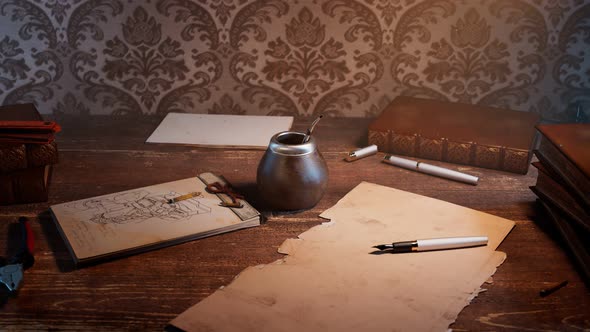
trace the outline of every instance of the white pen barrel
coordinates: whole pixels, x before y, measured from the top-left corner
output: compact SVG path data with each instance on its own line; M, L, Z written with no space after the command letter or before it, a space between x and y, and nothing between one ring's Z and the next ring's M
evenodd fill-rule
M386 161L386 162L396 166L412 170L417 170L417 168L418 162L411 160L394 156L386 156L386 159L383 160Z
M418 170L425 173L441 177L447 178L453 180L467 183L475 185L478 183L478 177L452 170L432 165L428 164L420 163L418 165Z
M476 237L463 237L445 238L431 239L417 240L418 246L416 251L438 250L460 248L478 246L482 246L487 245L488 237L484 236L480 236Z
M470 184L477 185L478 181L478 177L452 170L441 167L436 166L403 158L388 155L384 159L384 161L390 164L400 167L420 172L445 178Z

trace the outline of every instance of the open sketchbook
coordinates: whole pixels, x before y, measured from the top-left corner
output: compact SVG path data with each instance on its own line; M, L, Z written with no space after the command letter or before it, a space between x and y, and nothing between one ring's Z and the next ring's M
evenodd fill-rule
M223 202L232 202L230 196L224 193L209 193L206 185L218 182L221 186L229 184L222 178L210 173L204 173L196 177L60 204L51 206L52 216L76 264L82 264L129 255L235 230L260 225L261 220L260 213L244 200L240 198L241 208L219 206ZM170 200L190 193L192 197L174 202Z

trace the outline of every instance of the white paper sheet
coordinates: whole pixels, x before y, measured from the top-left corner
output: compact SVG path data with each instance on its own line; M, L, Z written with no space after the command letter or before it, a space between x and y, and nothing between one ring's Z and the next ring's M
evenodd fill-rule
M164 143L181 144L214 147L231 147L265 149L273 135L279 132L289 130L293 121L293 117L287 116L268 116L238 115L206 114L169 113L147 140L146 143Z

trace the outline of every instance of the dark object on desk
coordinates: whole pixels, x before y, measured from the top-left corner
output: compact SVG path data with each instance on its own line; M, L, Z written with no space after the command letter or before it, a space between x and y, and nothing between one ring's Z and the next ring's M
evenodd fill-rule
M568 284L568 281L566 280L562 282L551 287L544 289L539 292L539 294L541 297L545 297L550 295L557 291L558 290L564 287Z
M388 105L369 127L369 144L376 144L382 152L468 165L517 173L526 174L531 160L535 134L534 126L538 123L539 117L536 113L514 111L489 107L399 96Z
M590 249L587 245L590 241L590 179L590 124L561 124L557 125L541 125L537 126L541 136L539 148L535 152L539 160L532 165L538 168L537 183L530 188L538 197L543 206L549 221L562 239L564 245L572 254L574 262L578 265L582 277L590 288Z
M532 163L538 170L538 175L536 184L530 188L536 195L544 201L550 203L556 207L573 222L577 223L581 227L590 233L590 213L585 209L580 201L569 192L559 176L546 166L539 162Z
M22 245L18 252L13 256L8 259L2 259L5 263L0 264L0 284L4 285L10 293L15 293L21 285L23 278L23 271L34 265L34 258L33 254L34 248L34 241L32 231L26 217L20 217L18 224L21 235L19 234Z
M550 203L539 200L540 204L544 210L545 221L549 223L550 225L561 239L563 244L570 255L579 272L581 277L589 288L590 286L590 249L587 244L590 243L590 233L581 229L577 225L572 223L554 206Z
M46 201L48 197L48 190L52 169L52 165L58 163L58 151L57 144L50 138L51 143L0 143L0 205L40 202ZM5 124L11 121L21 122L31 121L37 123L42 123L43 119L33 104L20 104L0 107L0 122ZM55 124L49 125L56 130ZM25 130L24 136L28 135ZM19 132L18 136L24 133ZM44 135L54 135L45 133Z
M537 128L541 134L539 146L536 152L538 158L546 167L552 170L572 195L576 196L586 207L590 211L590 124L558 124L556 125L538 125Z
M289 211L307 209L316 205L322 197L327 187L328 179L328 169L324 159L317 147L314 137L302 133L289 131L276 134L271 139L269 145L258 166L257 173L257 185L260 196L270 208L283 211ZM300 143L307 137L306 143Z

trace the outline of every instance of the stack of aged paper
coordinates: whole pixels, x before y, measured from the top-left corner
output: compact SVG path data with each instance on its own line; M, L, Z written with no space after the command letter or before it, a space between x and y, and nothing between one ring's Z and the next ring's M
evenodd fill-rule
M495 250L514 225L512 221L442 201L374 184L363 182L321 216L332 221L315 227L293 239L284 242L279 251L286 254L285 258L268 265L251 267L242 272L230 285L220 289L173 320L170 324L188 331L399 331L446 330L462 309L478 294L481 286L504 260L506 255ZM488 245L483 247L401 254L372 255L372 245L427 238L488 235Z

